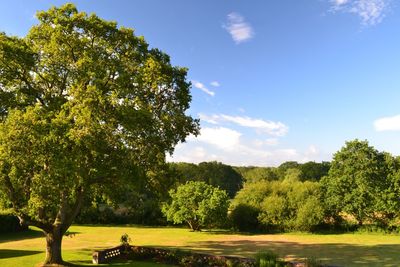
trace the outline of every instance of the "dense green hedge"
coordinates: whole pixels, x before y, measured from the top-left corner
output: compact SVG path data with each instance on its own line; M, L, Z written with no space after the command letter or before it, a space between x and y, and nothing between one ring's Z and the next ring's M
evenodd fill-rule
M27 230L29 228L26 226L21 226L21 225L18 218L16 216L6 213L0 213L0 233L18 232L21 231Z

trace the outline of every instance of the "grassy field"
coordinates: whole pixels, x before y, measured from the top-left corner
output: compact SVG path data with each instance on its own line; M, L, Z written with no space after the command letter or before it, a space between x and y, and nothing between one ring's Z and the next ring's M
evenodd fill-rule
M320 259L324 262L342 266L377 266L381 267L400 266L400 236L396 235L370 234L331 234L327 235L305 234L244 235L225 232L191 232L187 229L171 228L129 227L113 226L74 226L69 229L74 237L65 237L63 241L63 256L65 261L84 266L91 264L91 254L93 250L110 247L118 245L120 236L125 233L130 236L134 245L151 246L192 250L215 254L227 255L250 256L260 250L272 250L284 257L294 259L306 257L315 257ZM0 236L0 266L33 266L43 260L45 243L42 233L37 230L33 229L27 233L9 234ZM152 263L119 263L106 266L134 266L139 267L166 266Z

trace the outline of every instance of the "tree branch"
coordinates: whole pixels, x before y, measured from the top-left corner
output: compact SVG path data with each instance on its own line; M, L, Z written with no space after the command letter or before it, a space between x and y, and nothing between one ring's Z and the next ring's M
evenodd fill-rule
M27 215L25 214L20 213L16 216L19 218L21 224L24 224L38 227L39 228L46 232L50 232L52 229L52 225L50 224L41 222L33 219ZM17 212L18 214L18 211Z
M64 234L73 222L75 218L79 213L81 209L83 203L84 197L84 191L82 187L80 186L76 189L77 197L77 198L75 203L72 209L70 214L65 214L65 219L61 226L61 230L62 234Z

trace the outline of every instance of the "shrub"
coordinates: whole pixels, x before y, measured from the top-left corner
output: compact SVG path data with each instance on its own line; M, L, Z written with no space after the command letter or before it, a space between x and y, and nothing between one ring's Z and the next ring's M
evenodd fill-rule
M284 230L288 231L292 230L309 231L323 222L325 212L324 207L321 203L320 198L320 189L318 183L306 181L307 182L289 181L285 179L282 182L276 181L270 183L270 192L264 196L260 209L260 213L258 217L260 223L261 223L270 230L273 229Z
M24 225L21 225L19 219L15 216L6 212L1 212L0 215L0 233L6 233L23 231L28 229L28 227Z
M229 216L231 222L233 227L235 230L252 232L258 229L259 229L259 223L257 218L259 213L259 210L249 205L245 204L240 204L236 206L235 206L231 212Z
M160 204L155 200L146 200L134 206L123 205L119 205L115 208L110 207L105 204L97 204L96 206L84 207L74 222L81 224L132 224L155 225L165 225L166 222L161 211ZM134 199L131 201L134 202Z
M255 255L256 265L258 267L285 267L286 265L286 263L282 261L280 261L277 254L273 252L269 251L260 251Z
M322 223L324 216L324 211L319 201L316 197L311 197L306 200L306 202L300 207L299 207L295 221L295 228L302 231L311 231L313 227L314 227L319 224Z
M264 225L270 228L270 227L274 226L279 228L282 230L286 228L286 226L290 224L289 211L288 203L286 197L276 195L272 195L265 198L262 204L262 211L259 216L259 221Z
M126 234L124 234L120 237L120 241L121 245L128 246L131 241L132 241L128 234L124 233Z

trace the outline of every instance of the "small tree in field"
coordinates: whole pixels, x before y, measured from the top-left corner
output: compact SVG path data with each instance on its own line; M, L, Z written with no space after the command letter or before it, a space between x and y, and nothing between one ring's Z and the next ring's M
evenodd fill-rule
M25 38L12 37L0 32L0 195L11 207L22 223L39 227L45 232L47 242L45 264L62 264L61 249L62 237L80 211L85 197L91 196L93 192L104 192L126 184L135 177L138 169L145 169L165 161L165 152L172 152L175 145L189 134L198 132L198 122L185 115L191 99L189 91L190 85L186 80L187 69L171 66L169 56L156 49L150 49L142 37L135 37L132 29L118 28L115 22L107 22L92 14L79 13L71 3L61 7L38 13L39 24L33 27Z
M199 231L203 227L217 225L225 220L227 216L227 212L229 203L229 199L226 191L220 189L207 184L203 182L198 182L190 181L185 184L180 186L175 190L170 190L170 195L172 200L170 204L165 204L163 208L163 212L167 218L167 220L177 224L185 222L188 224L193 231Z

